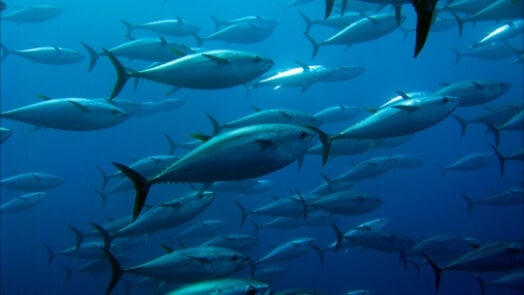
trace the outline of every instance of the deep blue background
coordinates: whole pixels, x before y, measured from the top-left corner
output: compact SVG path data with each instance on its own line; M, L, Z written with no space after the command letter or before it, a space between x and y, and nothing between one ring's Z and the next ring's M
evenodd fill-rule
M213 91L182 90L173 96L185 100L186 104L178 110L149 117L133 118L121 125L105 130L78 133L55 130L33 131L30 125L4 120L1 125L13 129L13 136L1 146L1 177L10 176L13 172L41 171L55 174L66 179L63 185L49 192L48 199L36 208L19 214L1 217L1 294L100 294L109 279L108 273L95 276L75 275L67 286L59 263L74 266L76 261L59 258L50 266L46 266L47 257L42 243L46 242L58 250L72 245L73 237L65 225L72 224L89 231L88 221L105 222L105 216L119 217L131 213L132 193L111 196L105 209L94 191L101 183L96 164L112 172L111 161L129 163L130 159L168 152L161 131L167 132L178 142L188 141L190 133L211 131L205 112L213 114L222 122L250 113L252 105L262 108L285 107L311 112L336 104L376 107L395 95L394 90L410 91L437 90L441 83L475 79L498 80L511 83L512 87L502 98L488 104L493 106L523 100L523 64L511 65L510 60L491 62L465 58L455 67L451 47L464 50L493 27L493 23L466 24L463 38L459 38L456 30L431 34L421 55L413 60L414 33L405 40L399 30L379 40L353 46L346 52L343 47L323 47L315 60L311 61L311 46L303 35L304 24L294 7L282 12L277 1L211 1L207 0L179 1L80 1L50 1L44 3L64 8L63 14L49 22L23 25L2 22L1 42L10 49L52 45L74 48L84 53L79 41L84 41L97 49L112 47L124 41L125 29L118 19L124 18L134 23L177 17L201 25L203 35L213 32L214 26L209 14L224 19L255 14L280 20L280 25L269 39L254 45L228 45L216 42L205 43L205 47L245 49L273 58L277 67L291 66L296 59L307 63L366 66L367 72L362 76L349 82L315 85L300 96L298 89L254 89L246 101L244 87ZM523 208L494 208L478 206L469 218L459 193L467 193L475 199L515 186L523 179L522 162L508 162L506 176L500 177L497 165L469 173L450 173L443 179L434 161L446 164L468 153L490 151L491 136L484 133L484 128L473 124L463 139L459 138L459 125L449 118L436 126L415 135L409 143L395 149L373 151L353 157L334 158L322 169L318 156L308 156L300 172L293 165L265 177L277 181L276 190L260 196L219 195L214 204L197 219L220 218L227 222L227 232L238 231L239 214L232 200L241 200L249 209L268 202L273 195L285 196L294 190L307 191L321 181L319 171L334 177L349 168L351 164L376 155L407 153L427 159L426 166L412 170L396 170L373 180L360 182L355 188L381 197L385 201L382 207L368 215L344 218L339 227L346 229L360 222L377 217L390 218L390 228L418 239L433 235L450 235L476 238L482 243L506 239L523 238ZM279 290L288 287L312 287L334 295L353 289L371 289L374 294L434 294L433 274L427 266L418 280L413 269L403 270L396 255L354 248L347 255L328 253L324 267L319 267L318 258L312 255L284 264L289 270L284 280L274 287ZM87 74L88 58L74 65L50 66L33 63L16 56L9 56L1 65L1 108L6 110L38 101L34 94L42 94L52 97L99 97L109 95L115 80L115 72L107 59L101 58L93 73ZM331 228L290 231L262 231L260 247L251 254L257 258L279 243L295 237L315 236L323 247L335 239ZM479 290L470 273L451 273L443 275L441 294L477 294ZM162 99L169 87L142 80L135 92L130 84L125 87L120 96L141 101ZM130 253L131 262L141 262L161 254L160 242L166 242L165 236L180 231L183 227L149 236L148 244ZM151 191L150 203L158 203L188 189L186 185L158 185ZM507 132L502 135L501 150L509 152L522 147L522 132ZM299 8L314 19L323 16L322 1ZM455 111L467 118L483 112L481 106ZM332 34L333 30L314 28L310 34L320 40ZM413 28L415 19L411 6L403 8L408 17L404 27ZM36 1L16 1L20 7L43 3ZM2 190L2 202L15 197L13 193ZM328 133L337 131L346 126L325 126ZM194 46L193 38L180 38L181 42ZM137 30L136 36L154 36Z

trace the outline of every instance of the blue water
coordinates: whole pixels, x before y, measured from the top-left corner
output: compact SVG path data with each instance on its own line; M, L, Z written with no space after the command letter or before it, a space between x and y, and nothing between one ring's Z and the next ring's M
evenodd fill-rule
M47 200L30 211L1 217L1 294L102 294L109 279L108 273L92 276L75 274L69 283L64 285L64 275L59 265L76 266L76 261L60 257L48 267L44 241L57 250L74 244L74 238L65 225L72 224L85 231L90 230L89 222L105 222L105 216L119 217L132 213L133 192L111 196L105 209L94 191L102 182L95 165L112 172L111 161L129 163L130 159L166 153L168 147L160 132L167 132L178 142L190 141L189 134L212 131L204 112L211 113L223 123L252 112L251 106L262 108L291 108L312 113L331 105L346 104L364 107L376 107L395 95L394 90L411 91L437 90L442 82L455 82L472 79L497 80L511 83L512 87L504 96L485 105L494 106L519 101L524 97L522 64L511 65L511 61L482 61L465 57L456 67L450 47L464 49L494 27L491 22L466 24L463 38L459 38L456 30L431 34L421 55L413 60L414 33L404 40L400 30L373 42L353 45L348 51L339 46L323 47L315 60L311 59L311 46L303 35L304 24L294 7L283 12L276 3L284 1L197 0L189 1L162 0L140 1L57 1L49 0L44 3L64 8L64 13L57 18L44 23L21 25L1 23L1 43L13 49L52 45L74 48L84 53L79 41L85 41L96 49L112 47L124 41L125 29L119 20L123 18L135 23L177 17L201 25L203 35L213 32L214 26L209 14L225 19L254 14L279 20L280 24L271 38L257 44L242 45L208 42L205 47L249 50L273 58L277 67L292 66L295 60L311 63L334 65L359 65L367 68L364 75L348 82L314 85L301 96L298 89L254 89L247 100L243 86L223 90L205 91L184 89L172 96L186 100L186 104L177 110L129 120L118 126L92 132L70 132L50 129L34 131L30 125L2 119L1 125L13 130L13 136L1 146L1 178L9 176L14 172L42 171L64 177L64 184L49 192ZM519 185L523 178L523 162L508 162L505 176L501 177L496 163L482 170L465 173L451 173L444 179L433 162L450 163L460 156L474 152L489 152L493 138L477 125L469 128L465 137L461 139L459 125L453 119L447 119L434 127L416 134L410 142L395 149L373 151L355 156L335 158L322 168L320 156L307 156L300 172L294 164L264 177L275 181L277 185L273 191L260 196L219 195L211 207L194 220L223 219L227 225L223 232L251 232L250 227L238 228L240 216L233 200L239 200L250 209L269 201L273 195L286 196L295 190L307 191L322 181L319 171L334 177L355 163L373 156L405 153L424 158L428 162L422 167L410 170L395 170L377 178L359 183L355 189L378 196L384 200L383 206L370 214L342 218L339 226L344 229L377 217L390 218L389 228L417 239L434 235L447 235L476 238L481 243L510 239L522 239L524 233L523 208L477 206L469 218L460 192L476 198ZM325 265L321 267L315 254L282 264L289 270L285 278L274 286L276 290L301 287L323 290L328 294L339 294L354 289L370 289L373 294L434 294L434 276L429 267L423 267L420 280L412 267L404 271L397 254L355 248L346 253L327 253ZM106 58L101 58L93 73L87 74L88 59L72 65L54 66L33 63L16 56L9 56L1 65L1 109L6 110L36 102L36 93L52 97L101 97L110 95L116 73ZM295 237L314 236L322 247L332 242L335 237L331 227L282 231L262 230L260 246L249 254L258 259L275 245ZM470 273L450 272L443 275L441 294L479 294L479 288ZM161 100L169 87L141 80L137 89L128 84L119 96L140 101ZM162 254L160 244L183 227L150 235L147 245L129 252L130 261L138 263ZM181 184L155 187L148 200L153 205L190 188ZM502 134L501 151L515 151L523 146L522 132L506 132ZM323 0L299 8L314 19L323 16ZM483 112L483 105L454 112L468 118ZM11 9L43 3L36 1L7 1ZM405 5L407 20L403 27L414 27L415 17L411 7ZM318 39L328 36L334 31L317 27L310 33ZM325 128L328 133L333 133L347 126L343 124ZM2 190L2 203L17 194ZM181 42L195 46L193 38L180 38ZM155 36L143 31L136 31L136 37ZM115 289L115 294L124 294L122 283ZM489 294L496 294L501 289L488 289ZM147 64L131 61L139 67ZM254 217L259 223L266 219Z

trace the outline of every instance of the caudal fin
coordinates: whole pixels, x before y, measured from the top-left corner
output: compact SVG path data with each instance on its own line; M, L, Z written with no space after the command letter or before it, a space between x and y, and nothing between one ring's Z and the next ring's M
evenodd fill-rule
M498 159L500 167L500 170L501 176L504 176L505 166L505 162L507 159L500 151L497 147L491 144L491 146L495 153Z
M1 62L7 58L7 56L8 56L10 52L7 47L2 44L0 44L0 62Z
M461 197L466 201L468 212L468 216L470 216L472 212L474 206L474 202L470 197L465 194L461 193Z
M442 269L432 260L425 254L422 256L424 256L434 271L435 275L435 277L436 291L438 292L440 288L440 284L441 280Z
M321 45L315 40L306 32L304 34L308 40L309 40L312 45L313 49L312 56L312 58L315 58L318 53L319 50Z
M343 233L342 232L335 223L331 223L331 225L334 230L336 234L336 239L337 239L335 248L335 252L338 251L338 250L342 244L344 237Z
M121 63L112 53L105 49L103 49L103 51L109 58L111 62L115 68L117 73L117 80L114 87L109 99L110 100L116 97L120 92L126 83L130 76L126 69L125 68Z
M452 115L452 116L459 124L461 128L461 132L460 135L462 139L465 135L467 130L468 125L468 121L467 121L461 117L460 117L456 115Z
M107 201L108 194L107 194L104 192L100 190L96 189L95 190L95 191L99 196L101 199L102 204L102 208L105 208Z
M241 213L241 221L240 226L243 226L245 223L249 214L246 210L241 203L235 200L235 202Z
M134 221L138 216L143 208L149 191L151 186L147 179L134 170L124 165L119 163L113 162L112 164L119 169L122 173L128 177L133 184L136 192L134 207L133 212L133 216L132 220Z
M108 183L111 178L100 166L96 166L97 170L98 170L102 177L102 190L106 188Z
M68 267L62 264L60 266L64 272L65 274L65 278L64 280L66 285L68 284L70 280L73 273L73 271Z
M76 240L75 247L75 251L78 251L84 239L84 234L77 228L69 224L70 225L67 225L72 232L74 233L75 237L75 242Z
M457 66L461 60L463 55L463 54L456 49L452 48L451 47L451 51L455 54L455 64L453 65Z
M135 38L132 35L132 33L134 29L135 26L129 22L123 19L121 19L121 22L125 25L126 29L126 33L125 38L128 40L132 40Z
M46 243L44 243L44 245L47 251L48 256L47 265L50 265L54 259L55 255L54 252L50 246Z
M169 146L169 152L167 152L171 155L173 155L175 150L176 150L176 144L172 137L167 134L168 133L162 132L162 134L168 142Z
M88 53L90 58L90 61L88 69L88 73L90 73L94 68L97 63L99 56L99 54L90 46L86 43L84 42L80 42L84 47Z
M305 22L306 24L305 33L308 34L311 28L312 24L312 22L310 18L305 14L301 11L299 10L298 12Z
M319 246L312 244L309 246L319 255L320 263L323 267L324 263L324 256L325 258L324 252Z

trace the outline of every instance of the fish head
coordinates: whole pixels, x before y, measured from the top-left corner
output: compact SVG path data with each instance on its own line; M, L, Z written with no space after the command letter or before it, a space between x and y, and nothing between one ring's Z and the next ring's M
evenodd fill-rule
M103 110L104 115L109 118L117 122L121 122L126 120L129 118L129 114L125 111L124 110L109 103L107 103L107 105Z
M241 52L238 57L242 60L242 64L243 70L248 75L258 76L264 73L270 69L274 65L274 61L270 58L264 57L253 53Z
M308 127L294 125L280 124L275 124L275 128L271 132L270 139L273 143L277 144L279 153L283 160L293 161L299 158L310 148L311 148L320 135L314 130Z
M268 284L256 281L250 281L249 283L244 286L242 286L243 290L242 290L237 294L256 295L270 295L274 294L274 292L270 287Z
M215 198L217 193L209 191L205 191L203 192L199 192L199 198L206 203L208 203L212 202Z
M498 82L496 85L496 94L501 95L505 93L511 88L511 84L510 83L502 82Z

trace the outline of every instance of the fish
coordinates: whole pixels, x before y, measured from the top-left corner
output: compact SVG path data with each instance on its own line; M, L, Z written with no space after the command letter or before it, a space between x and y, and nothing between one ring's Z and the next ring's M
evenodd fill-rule
M327 250L329 249L335 251L335 252L342 248L348 248L357 244L351 242L351 239L357 237L361 235L365 235L371 231L383 231L385 227L389 224L389 218L377 218L359 224L348 231L343 233L335 223L331 223L331 225L334 230L336 234L337 239L329 245L326 249Z
M140 264L124 268L120 264L112 254L107 252L108 258L111 263L113 272L112 278L105 293L109 295L120 279L123 274L130 273L137 275L145 276L161 280L186 283L193 283L205 280L224 278L239 271L252 263L250 258L240 252L229 249L217 247L192 247L170 252Z
M2 127L0 127L0 143L4 143L12 134L12 130L8 128Z
M1 47L1 61L5 60L9 55L16 55L36 63L51 65L64 65L77 63L83 59L84 55L77 51L73 49L55 46L46 46L30 48L29 49L11 50L9 49L2 44Z
M482 245L478 248L469 252L464 255L445 265L441 266L437 265L429 256L425 255L426 259L431 266L435 274L436 290L438 292L440 288L441 276L444 271L456 271L479 272L507 271L524 267L524 244L520 239L513 241L497 241Z
M270 18L266 18L258 15L253 15L245 16L227 20L222 20L212 15L209 15L213 21L215 25L215 31L218 31L221 27L241 23L253 24L258 25L264 25L270 27L275 27L280 23L276 20Z
M170 112L180 107L185 104L185 100L174 98L169 99L164 99L157 101L148 101L140 103L140 109L137 113L138 116L150 115L162 112Z
M0 20L13 22L19 24L24 24L45 22L58 16L63 12L63 9L55 6L47 5L35 5L30 7L20 8L7 14L3 14L0 18ZM5 9L5 3L4 6Z
M324 292L319 290L313 289L300 288L297 288L293 289L285 289L285 290L274 293L274 295L328 295Z
M518 104L508 104L492 107L485 107L485 111L481 114L473 118L468 120L461 117L457 115L450 116L457 121L461 127L461 137L464 137L465 134L470 123L471 124L481 124L485 125L488 123L494 126L502 125L505 123L524 109L524 105Z
M215 193L208 191L192 191L176 197L168 201L149 209L132 222L115 232L112 236L116 238L122 237L137 236L144 234L148 234L167 229L180 225L188 221L202 213L205 209L209 207L216 197Z
M311 238L305 237L307 238L297 238L283 243L274 248L274 249L258 260L257 259L256 264L267 263L272 263L286 261L295 259L303 256L307 254L313 249L319 255L321 266L324 261L324 253L315 243L317 239Z
M450 48L455 55L455 65L459 64L463 57L471 57L476 59L497 61L513 57L515 54L511 48L505 43L495 42L475 47L470 49L466 51L460 51L454 48Z
M472 250L476 249L480 246L477 240L472 238L463 238L444 235L439 235L437 236L431 236L423 239L417 242L416 245L406 252L406 256L416 256L423 257L423 255L427 255L440 262L449 262L463 255Z
M261 224L261 228L264 228L276 230L285 230L301 228L306 227L324 227L332 223L337 222L339 218L335 215L331 213L320 210L317 210L312 212L308 212L307 218L288 217L282 216L277 217L265 223Z
M351 290L353 291L349 291L344 294L346 295L371 295L371 291L369 290Z
M437 2L437 0L410 0L415 9L417 16L416 39L414 54L415 59L419 55L423 48L426 42L431 26ZM326 5L325 12L325 18L329 17L332 11L335 0L325 0ZM400 25L400 5L395 6L396 13L397 25ZM342 0L342 5L343 9L340 11L344 11L348 4L348 0ZM404 3L401 0L400 3Z
M479 105L495 100L507 92L511 88L511 84L502 81L482 80L468 80L450 84L446 84L440 89L432 93L432 95L436 95L451 96L459 98L460 100L458 107L466 107Z
M492 145L492 149L493 149L498 159L500 168L501 176L504 176L505 170L505 165L506 161L524 161L524 148L518 150L513 153L504 155L498 148Z
M13 175L13 176L0 179L0 188L7 189L14 191L29 192L45 192L54 188L60 185L64 182L64 179L52 174L40 172L29 172Z
M106 100L102 100L85 98L61 98L51 99L44 96L44 101L31 104L0 113L0 118L10 119L33 125L39 128L50 128L69 131L88 131L104 129L120 124L127 120L129 116L125 111L113 105Z
M334 35L323 41L319 42L315 41L307 32L305 35L312 45L313 49L312 57L315 58L321 46L334 45L343 45L348 46L357 43L365 42L380 38L392 32L399 27L395 15L391 13L379 13L368 16L365 16L346 27ZM401 23L405 20L406 16L401 16Z
M248 180L230 181L221 181L215 182L211 185L210 190L217 192L221 192L236 193L252 195L265 193L273 189L276 185L274 181L267 179L246 179Z
M32 208L46 199L47 195L45 192L34 192L36 193L31 193L18 196L0 205L0 214L7 214L18 213Z
M186 228L176 236L177 239L186 238L193 238L197 237L213 235L219 231L225 226L225 222L221 220L211 219L207 219L209 220L204 220L193 224Z
M491 21L509 20L514 19L519 19L524 18L524 2L520 0L498 0L494 1L491 1L491 3L475 13L464 18L460 17L451 9L452 14L455 18L457 20L459 32L459 36L462 36L463 32L463 27L466 22Z
M168 19L160 20L139 24L133 24L126 20L120 19L126 28L127 32L125 37L129 40L133 40L134 38L132 35L133 31L137 29L149 31L160 35L177 36L179 37L184 36L195 36L200 32L200 28L198 25L190 23L181 19L180 17L175 19Z
M308 204L308 206L318 208L335 214L348 215L356 215L365 214L375 210L382 205L383 201L378 198L369 196L369 195L353 191L349 191L340 191L326 195Z
M475 200L471 199L467 194L461 194L462 198L466 201L468 209L468 216L470 216L475 205L485 205L495 207L518 206L524 204L524 190L521 188L514 188L510 189L497 193L481 199Z
M194 53L194 50L185 45L160 36L158 37L152 37L135 39L118 45L106 50L117 56L123 58L135 59L156 62L167 62L178 58L188 54ZM91 72L95 67L100 56L104 56L105 52L98 52L85 42L81 42L81 43L90 55L90 62L88 72Z
M193 283L169 292L165 295L207 295L211 294L232 295L270 295L274 293L268 284L253 280L234 278L226 278L224 279L212 280Z
M314 25L317 26L322 26L332 28L339 30L343 29L352 23L362 18L362 12L347 12L342 15L336 16L332 16L326 19L312 19L305 14L301 11L298 11L299 14L306 23L306 27L305 32L308 33Z
M473 48L489 44L496 42L504 42L519 35L523 34L524 30L524 19L519 19L514 21L511 21L503 25L498 27L489 33L480 40L473 44Z
M475 276L475 278L479 284L481 288L481 295L485 295L487 286L507 289L511 289L521 291L524 289L524 270L520 269L521 270L517 269L495 279L488 281L486 281L478 276Z
M218 235L202 243L199 247L205 247L209 246L220 247L231 249L243 252L249 251L250 250L257 246L259 240L257 236L249 234L224 234L222 235Z
M393 105L379 109L374 113L366 118L331 137L332 140L343 138L379 138L394 137L412 134L424 130L438 123L448 117L458 106L460 99L450 96L432 95L421 98L415 98L407 99Z
M436 163L441 171L441 175L444 177L448 171L455 171L459 172L470 171L481 169L489 166L495 162L497 158L494 153L485 153L472 153L464 156L460 158L451 164L446 167L442 167L437 161Z
M224 129L238 128L262 124L288 124L302 126L307 126L320 127L321 122L311 115L301 111L290 109L275 108L277 109L256 110L257 111L226 123L221 124L212 116L208 114L207 115L213 126L213 134L218 134Z
M332 141L330 152L330 157L355 155L377 149L387 149L399 146L407 142L412 138L409 136L400 136L398 137L392 137L377 139L362 139L342 138ZM322 155L322 145L315 145L308 152L308 154Z
M268 70L274 65L272 60L250 52L235 50L210 50L187 55L172 61L138 71L128 71L113 54L104 49L103 51L110 59L117 72L117 80L110 98L111 99L117 96L126 83L129 78L145 79L174 86L180 88L203 89L223 89L239 85L250 81L256 78Z
M133 220L138 216L146 200L151 185L158 183L187 182L200 182L209 185L216 181L249 179L265 175L280 169L303 157L305 153L314 143L318 138L325 143L326 149L323 164L329 152L329 143L328 136L317 128L283 124L262 124L239 128L213 137L186 154L165 170L150 178L146 178L127 166L114 162L113 164L127 176L133 183L136 191L135 204L133 212Z
M333 180L334 183L341 182L355 182L376 177L385 173L392 169L394 164L392 158L388 156L379 156L365 160L354 165L350 168L338 176Z
M270 37L274 32L275 26L267 25L254 22L237 22L220 29L210 35L197 39L197 45L202 46L203 42L216 41L225 42L229 44L233 43L240 44L251 44L263 41Z
M333 106L327 107L313 114L313 116L324 124L331 123L336 123L345 122L353 119L362 113L362 109L358 107L346 105L335 105Z

